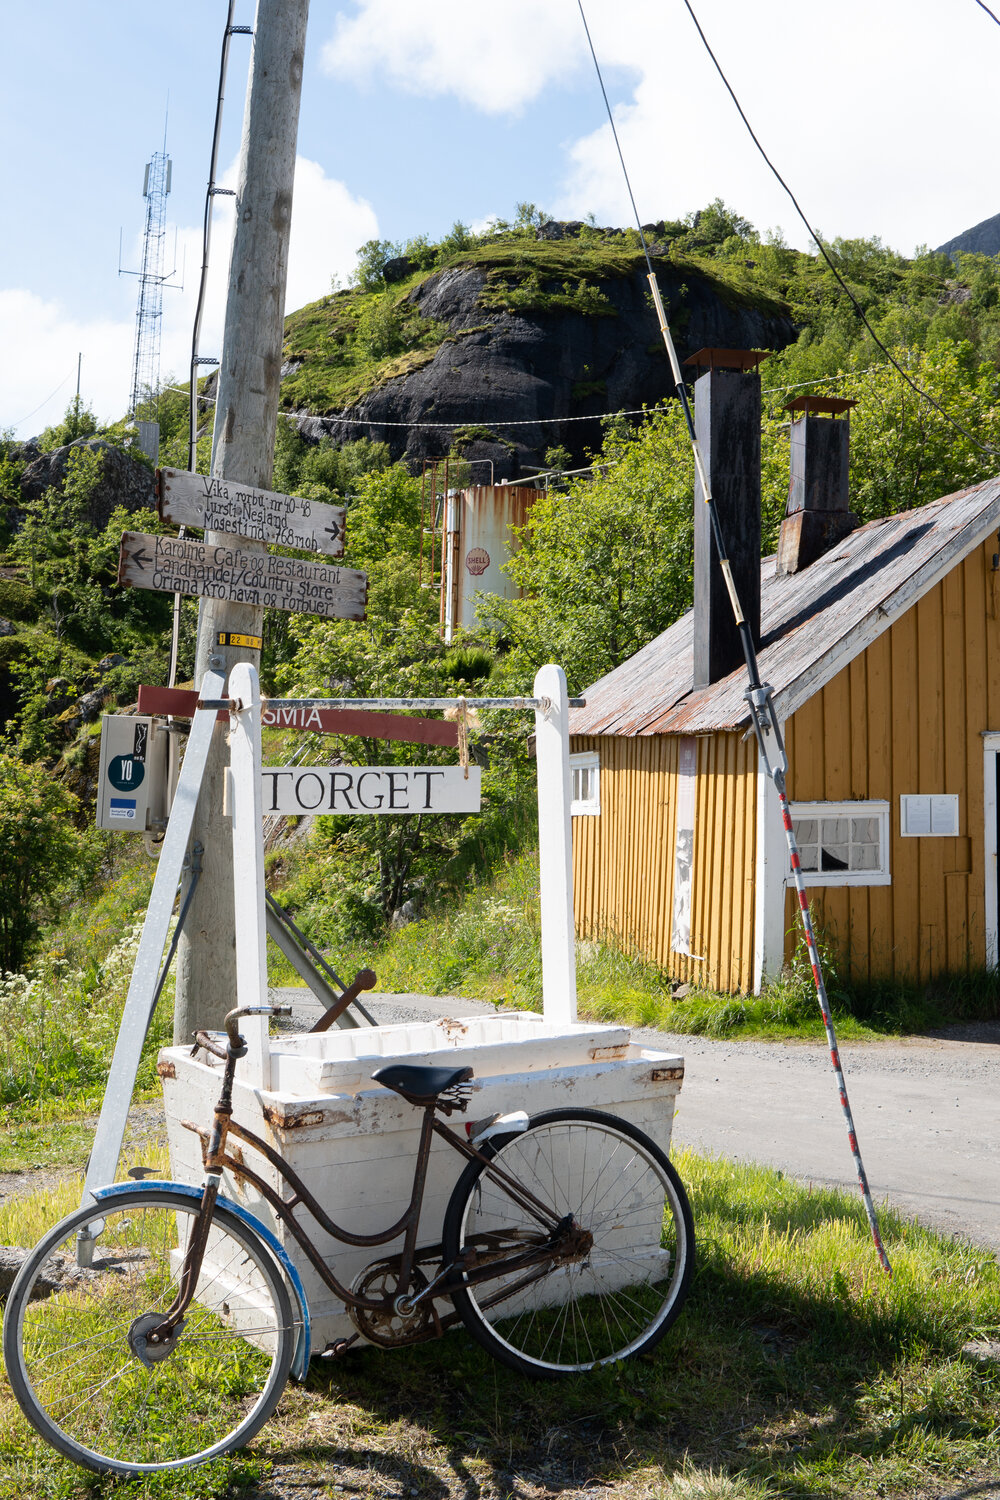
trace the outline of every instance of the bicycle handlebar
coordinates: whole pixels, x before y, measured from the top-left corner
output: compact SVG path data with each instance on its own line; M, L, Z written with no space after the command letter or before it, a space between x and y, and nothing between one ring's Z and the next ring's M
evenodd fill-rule
M237 1007L226 1014L224 1023L232 1052L239 1056L245 1055L247 1045L238 1031L236 1023L240 1017L256 1015L291 1015L292 1006L268 1006Z

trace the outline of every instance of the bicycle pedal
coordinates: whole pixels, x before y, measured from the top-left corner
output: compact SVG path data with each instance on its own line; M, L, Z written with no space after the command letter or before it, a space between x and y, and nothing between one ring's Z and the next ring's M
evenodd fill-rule
M317 1357L323 1359L335 1359L343 1355L357 1340L359 1336L356 1332L347 1338L335 1339L322 1350Z

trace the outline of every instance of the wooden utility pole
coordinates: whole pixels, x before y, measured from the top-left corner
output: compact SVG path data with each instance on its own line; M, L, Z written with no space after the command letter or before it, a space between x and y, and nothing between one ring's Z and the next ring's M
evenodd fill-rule
M212 467L215 476L267 489L271 481L277 415L294 169L309 0L258 0L243 132L225 327L217 395ZM236 1001L232 828L223 811L223 788L228 759L228 729L217 725L192 832L192 843L202 844L202 871L178 948L174 1032L176 1042L187 1041L195 1027L217 1028ZM199 614L195 682L213 665L229 672L239 660L259 665L259 650L219 644L220 634L261 637L263 609L225 600L203 599ZM224 543L245 541L232 533L208 531L206 541Z

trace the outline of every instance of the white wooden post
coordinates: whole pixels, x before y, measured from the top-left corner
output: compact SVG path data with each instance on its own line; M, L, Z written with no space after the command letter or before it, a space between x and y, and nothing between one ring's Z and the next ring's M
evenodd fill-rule
M545 700L547 706L534 710L538 806L541 938L543 987L543 1009L546 1020L569 1025L577 1019L571 815L570 811L572 787L569 762L568 695L565 674L560 666L549 664L540 668L534 680L534 697Z
M204 711L195 715L170 811L155 878L143 926L86 1175L83 1202L92 1201L92 1190L115 1181L124 1133L142 1051L152 1015L152 1003L181 874L189 845L194 815L215 725L215 714ZM219 699L225 682L221 673L209 670L202 681L201 698Z
M229 693L238 706L232 716L230 761L234 886L234 922L236 961L236 1006L267 1006L267 986L264 863L261 785L261 704L258 672L250 663L240 662L231 669ZM262 1015L241 1018L240 1029L250 1050L239 1066L239 1075L254 1088L270 1088L270 1052L268 1018Z
M788 871L788 852L778 796L770 777L765 770L763 758L759 756L756 814L756 870L753 992L759 995L767 981L775 979L784 965L786 875ZM773 739L769 739L769 756L774 754Z

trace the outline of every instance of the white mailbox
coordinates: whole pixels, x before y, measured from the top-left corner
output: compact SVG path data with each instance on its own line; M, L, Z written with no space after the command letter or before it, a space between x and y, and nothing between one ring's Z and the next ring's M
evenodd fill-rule
M167 735L150 716L105 714L102 719L100 765L96 820L98 827L120 832L146 833L161 826L165 815L165 797L167 762Z

